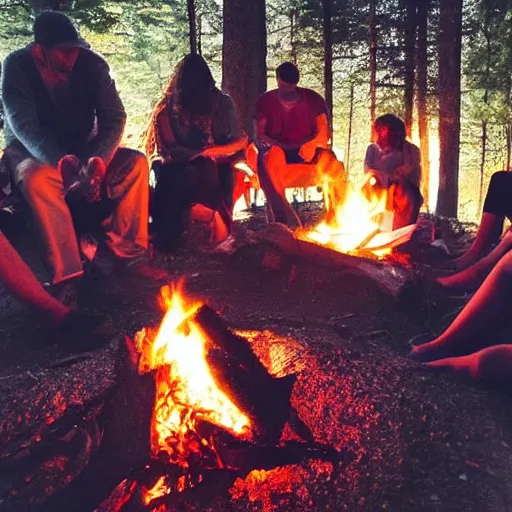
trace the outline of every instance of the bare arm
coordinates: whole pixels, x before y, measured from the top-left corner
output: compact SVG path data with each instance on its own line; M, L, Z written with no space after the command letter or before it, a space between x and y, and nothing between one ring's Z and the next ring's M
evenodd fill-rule
M248 136L243 136L227 144L221 145L217 145L209 147L202 151L201 155L213 158L219 158L232 156L240 151L244 150L248 142Z

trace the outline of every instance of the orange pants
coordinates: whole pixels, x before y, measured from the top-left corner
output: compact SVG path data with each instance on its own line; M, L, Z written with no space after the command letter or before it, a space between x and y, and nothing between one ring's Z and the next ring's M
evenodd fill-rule
M338 160L332 151L322 148L318 148L315 158L311 163L304 162L300 163L288 163L286 151L274 145L259 156L258 167L258 173L261 185L270 206L272 220L286 224L292 228L300 227L301 223L296 213L287 200L285 193L285 188L299 187L320 186L324 187L324 192L328 214L333 214L335 206L343 201L346 188L346 175L343 163Z
M42 163L30 156L18 162L14 170L16 182L20 184L24 195L32 211L41 234L45 251L45 259L51 271L53 285L83 274L81 257L72 217L64 193L62 177L57 169ZM142 153L126 148L119 148L108 166L104 184L108 197L114 204L113 211L103 223L109 248L120 258L130 258L138 256L148 247L148 228L149 174L147 159Z

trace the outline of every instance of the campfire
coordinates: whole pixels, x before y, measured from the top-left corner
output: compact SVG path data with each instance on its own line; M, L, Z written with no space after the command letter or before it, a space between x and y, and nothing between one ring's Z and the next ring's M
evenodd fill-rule
M343 202L334 208L334 215L327 217L311 229L299 230L296 234L297 238L315 243L343 253L381 259L391 254L393 248L404 243L409 240L415 228L414 225L392 231L393 213L388 204L388 190L377 188L375 177L370 177L365 186L366 194L349 186ZM329 211L328 194L324 193L327 208ZM324 185L324 191L328 190L329 185L326 181Z
M160 298L166 313L158 330L146 328L137 333L133 342L127 338L127 346L134 349L137 373L141 378L154 377L154 403L149 424L150 452L145 466L120 483L98 510L112 512L131 510L166 510L166 504L182 503L196 492L215 487L218 492L226 492L238 477L248 475L253 469L262 471L299 462L305 458L334 461L340 459L340 454L334 449L315 443L310 430L300 419L290 403L290 397L296 378L294 374L283 377L273 376L255 355L247 339L231 331L215 311L203 303L186 299L182 286L163 288ZM280 441L286 423L294 434L294 440Z
M161 298L166 312L160 328L156 335L145 329L136 334L136 345L140 354L139 371L143 373L154 370L156 382L156 398L151 427L151 448L153 457L164 457L170 463L183 468L184 474L178 478L175 490L182 491L200 481L201 477L199 473L194 474L198 456L203 468L214 467L222 464L212 443L198 434L198 421L206 421L226 429L231 433L247 439L252 439L250 421L219 387L213 377L207 359L211 344L194 317L201 307L200 303L187 304L181 290L164 287ZM146 504L161 496L172 493L172 487L163 475L152 488L146 491L144 498Z

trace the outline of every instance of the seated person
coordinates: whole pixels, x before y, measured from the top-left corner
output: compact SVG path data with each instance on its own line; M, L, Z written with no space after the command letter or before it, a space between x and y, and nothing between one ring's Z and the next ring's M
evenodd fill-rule
M299 227L301 222L286 198L285 189L289 187L320 186L324 187L324 194L328 200L327 208L330 215L334 212L335 206L342 201L346 185L346 177L343 165L329 148L330 135L326 104L322 97L312 90L297 86L300 77L298 68L291 62L286 62L277 67L276 73L278 88L264 93L259 99L256 106L256 143L259 154L258 163L258 172L260 184L266 196L271 212L272 220L286 224L293 229ZM312 164L296 166L288 164Z
M499 262L451 325L438 337L421 335L411 339L412 350L409 357L419 361L428 362L428 366L449 368L463 372L476 379L511 382L512 376L512 347L509 339L501 337L499 330L506 326L508 319L508 299L512 297L512 252L508 252ZM510 327L504 333L510 336Z
M157 180L152 200L151 213L154 230L154 246L164 252L172 251L180 244L184 229L184 216L193 204L199 203L215 211L212 242L221 243L230 233L232 221L234 174L232 165L238 154L244 150L247 140L240 130L234 104L230 97L217 88L209 67L200 55L189 54L180 62L163 97L154 109L145 137L146 154L154 160L153 166Z
M466 253L460 257L450 262L450 266L456 270L461 270L475 263L488 253L491 248L499 239L502 234L504 221L505 217L512 220L512 172L506 171L500 171L493 174L490 181L483 208L482 218L475 238L472 244Z
M148 206L149 194L147 161L142 153L119 147L125 125L126 115L107 65L103 58L89 49L68 17L58 11L43 11L34 22L34 42L22 49L12 53L4 60L2 74L2 101L5 113L5 136L7 147L4 154L15 185L19 186L31 209L41 235L55 293L74 297L67 289L74 286L73 279L83 275L83 266L70 208L70 199L84 205L104 197L113 205L110 214L103 223L106 241L102 254L112 262L132 260L144 253L147 246Z
M96 315L86 314L73 310L58 301L46 291L3 234L0 231L0 283L19 300L23 302L33 309L36 314L40 315L45 324L57 335L63 335L54 337L56 341L70 342L66 335L75 336L82 339L82 343L77 343L67 348L89 350L101 346L107 342L111 333L111 325L109 317L105 315Z
M392 114L386 114L376 119L374 127L377 138L376 142L369 145L366 152L364 167L364 172L375 178L376 182L373 186L388 191L388 205L394 211L393 230L416 223L423 200L419 187L421 179L420 151L418 147L406 140L406 134L405 125L402 120Z

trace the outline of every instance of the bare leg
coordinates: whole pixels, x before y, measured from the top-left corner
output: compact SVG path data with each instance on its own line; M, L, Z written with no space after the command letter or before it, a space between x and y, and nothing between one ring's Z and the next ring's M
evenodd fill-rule
M508 311L512 293L512 251L504 256L461 312L447 329L436 339L423 345L413 347L411 356L416 359L426 361L431 361L448 356L470 339L474 339L478 336L485 336L488 329L496 328L499 323L504 320Z
M0 282L19 300L35 310L43 314L49 325L58 325L68 314L71 310L52 297L41 285L30 269L24 262L3 234L0 232Z
M319 154L316 166L316 177L315 182L320 185L327 187L325 202L326 200L327 212L328 217L333 217L337 208L343 203L345 196L347 184L347 178L343 163L338 161L334 153L328 150L322 150Z
M465 374L475 380L497 383L509 383L512 379L512 345L499 345L490 347L470 355L461 357L455 357L442 359L428 363L428 367L444 368Z
M482 217L475 239L467 252L452 262L456 269L463 269L474 263L486 253L492 245L494 243L498 240L503 229L504 217L491 213L483 212Z
M283 176L287 164L284 151L276 146L272 146L266 153L263 158L263 165L258 168L261 186L265 193L267 201L270 205L272 212L275 221L283 223L294 229L301 226L301 222L294 210L288 202L285 192L286 186Z
M435 281L444 288L448 290L466 292L471 292L475 290L480 286L491 271L504 255L508 253L512 248L512 232L508 230L497 247L486 256L464 270L451 276L439 278Z

